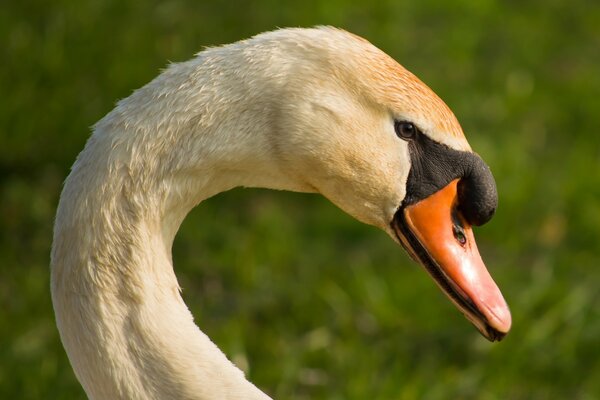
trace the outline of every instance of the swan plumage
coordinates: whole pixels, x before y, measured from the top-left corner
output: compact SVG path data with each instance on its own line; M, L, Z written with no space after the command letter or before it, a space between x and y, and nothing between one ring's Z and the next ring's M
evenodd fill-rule
M410 121L440 154L452 151L458 160L475 158L454 114L424 83L366 40L337 28L322 27L310 29L281 29L228 45L206 49L189 61L172 64L155 79L126 98L94 126L93 133L66 180L57 211L51 261L52 298L61 338L76 374L91 399L265 399L269 397L254 386L198 328L181 297L172 264L171 245L184 216L202 200L235 187L261 187L302 192L319 192L359 221L379 227L404 246L418 262L428 257L427 232L405 236L398 218L399 210L412 205L407 199L407 185L415 176L415 144L397 136L397 121ZM509 331L510 315L502 297L485 271L469 269L469 276L492 293L480 301L478 291L463 290L461 281L437 281L467 316L491 340ZM435 192L453 180L460 183L464 174L453 173L442 181L428 179ZM408 229L419 229L418 214L406 211ZM458 196L455 183L450 201ZM464 302L460 296L476 297Z

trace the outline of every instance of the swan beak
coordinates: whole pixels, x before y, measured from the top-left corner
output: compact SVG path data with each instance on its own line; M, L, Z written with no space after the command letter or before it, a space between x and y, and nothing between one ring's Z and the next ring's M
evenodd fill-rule
M489 341L501 340L508 332L511 326L511 313L499 289L488 272L479 253L471 227L457 209L457 186L458 180L454 180L441 190L414 204L400 208L395 217L392 226L402 244L416 261L423 265L448 297Z

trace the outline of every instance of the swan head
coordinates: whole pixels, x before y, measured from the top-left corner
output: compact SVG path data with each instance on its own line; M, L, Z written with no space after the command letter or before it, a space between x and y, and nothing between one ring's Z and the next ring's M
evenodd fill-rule
M182 209L163 235L172 238L185 214L202 198L236 186L255 186L320 193L356 219L384 230L427 270L441 289L486 338L498 341L510 330L511 315L503 296L486 269L476 246L472 227L485 223L493 216L497 203L496 186L490 170L480 157L472 151L454 114L432 90L393 59L364 39L339 29L323 27L314 29L284 29L258 35L251 39L201 52L196 59L170 67L154 81L125 100L96 127L97 132L120 131L114 127L134 127L141 135L120 135L110 144L125 141L124 152L136 147L127 145L127 140L145 140L151 131L160 136L160 142L142 146L131 154L142 154L149 149L166 157L161 164L155 157L136 157L138 176L172 170L177 190L169 190L165 209ZM208 176L217 170L220 178L211 180ZM218 185L206 193L205 185Z
M493 216L497 203L496 186L490 170L478 155L472 151L455 116L444 102L421 81L391 58L364 39L332 27L301 32L302 40L288 31L279 32L279 40L287 57L295 59L286 83L279 89L281 98L276 107L277 132L272 139L274 151L286 173L307 190L319 192L359 221L379 227L404 247L414 260L423 265L446 295L486 338L492 341L502 339L510 329L511 315L503 296L488 272L477 249L472 228L487 222Z

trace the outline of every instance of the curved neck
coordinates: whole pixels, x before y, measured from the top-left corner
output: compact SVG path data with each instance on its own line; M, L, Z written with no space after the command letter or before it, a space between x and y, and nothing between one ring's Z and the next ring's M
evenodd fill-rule
M155 193L142 193L130 179L99 172L97 165L76 168L66 182L57 217L52 258L52 296L61 337L76 374L91 399L264 399L269 398L248 381L242 374L194 323L193 317L182 300L172 264L171 247L174 234L189 208L198 201L223 189L209 184L176 207L170 207L168 198ZM88 171L105 176L104 180L86 180Z
M193 317L182 300L172 264L171 247L176 231L188 211L204 199L235 186L256 186L302 191L310 190L290 180L280 169L271 151L264 122L251 105L236 110L235 104L214 107L209 114L204 113L206 103L219 104L212 90L202 99L183 89L179 77L194 64L184 63L174 67L124 101L99 123L65 183L57 213L52 254L52 297L61 338L77 376L91 399L268 399L266 395L245 379L243 375L193 322ZM176 87L178 91L164 93L164 87ZM265 104L249 102L264 111ZM159 112L166 108L170 109L167 116ZM164 85L165 74L171 81Z

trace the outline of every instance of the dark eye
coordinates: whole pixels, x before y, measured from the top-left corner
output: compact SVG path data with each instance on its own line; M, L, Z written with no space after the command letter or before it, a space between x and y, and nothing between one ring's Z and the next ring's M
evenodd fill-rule
M417 129L413 123L405 121L395 121L395 129L396 133L400 138L405 139L411 139L415 137L417 133Z

